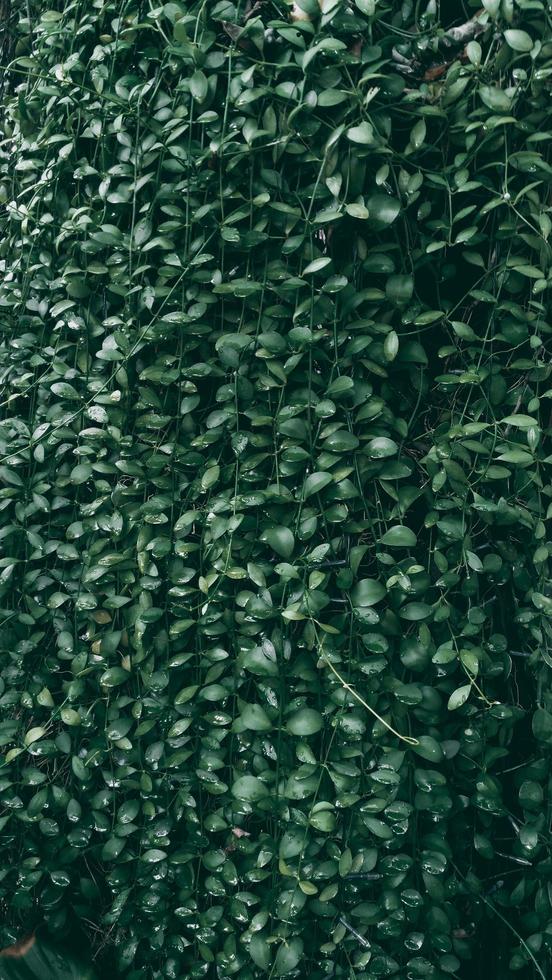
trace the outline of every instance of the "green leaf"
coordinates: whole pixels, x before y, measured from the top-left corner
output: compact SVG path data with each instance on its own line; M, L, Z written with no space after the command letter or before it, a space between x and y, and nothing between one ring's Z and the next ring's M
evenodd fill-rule
M141 856L141 860L147 863L153 864L154 863L158 863L163 860L167 857L166 851L159 849L153 848L145 851Z
M507 416L501 420L501 424L521 428L529 428L535 426L538 424L536 419L528 415L518 414Z
M84 483L89 479L92 474L92 469L91 465L86 463L87 464L79 464L72 469L70 476L71 482L77 485Z
M366 206L360 203L353 202L346 205L345 210L347 214L356 219L365 220L369 218L369 212Z
M414 752L422 758L430 762L438 763L442 761L444 757L443 751L441 746L432 736L424 735L418 736L418 744L412 746Z
M525 31L517 29L508 29L504 31L504 37L509 47L511 47L514 51L526 53L532 50L534 43L530 35Z
M283 940L278 948L275 959L273 970L274 976L284 976L292 972L296 968L300 961L303 953L303 942L299 937L294 937L288 940Z
M259 801L268 796L268 788L259 778L249 775L243 775L236 779L232 785L232 794L235 798L245 802L251 803Z
M321 270L331 263L331 258L327 256L321 256L307 264L300 274L305 275L313 274Z
M145 217L136 222L132 233L133 243L135 247L139 248L148 241L152 233L152 224L149 218Z
M534 461L533 457L530 453L520 449L513 449L502 453L496 457L498 460L523 466L531 465Z
M504 92L500 88L486 85L481 85L478 90L481 99L487 107L496 112L508 112L511 107L511 98Z
M483 563L480 558L476 554L471 551L467 550L466 553L466 559L468 564L471 569L477 572L482 572L484 568Z
M218 481L220 474L220 468L217 464L206 469L201 478L201 488L204 492L209 489Z
M364 579L356 583L351 592L351 600L353 605L361 607L370 607L376 604L383 599L386 594L386 589L379 581L372 579Z
M552 617L552 599L538 592L533 592L531 595L531 601L538 611L543 613L548 616Z
M317 43L311 46L303 55L302 64L303 72L318 53L323 52L331 54L339 54L339 52L346 48L346 43L333 37L325 37Z
M411 131L410 136L410 143L413 149L419 149L425 141L427 129L425 119L421 119L416 122Z
M196 70L190 80L190 92L195 100L200 103L204 102L208 93L208 82L207 78L201 70Z
M126 840L118 837L110 837L103 846L101 850L101 860L105 862L116 860L122 852L126 844Z
M120 806L117 816L120 823L125 824L133 822L136 818L140 810L140 804L138 800L128 800Z
M357 144L366 145L372 145L374 142L374 134L372 126L366 121L364 121L357 126L352 127L347 130L347 136L350 141Z
M466 46L466 53L469 60L476 67L480 65L482 57L482 49L480 44L476 41L470 41Z
M71 761L71 767L76 779L83 782L88 780L89 776L89 772L87 768L82 761L78 756L72 756Z
M267 544L280 556L285 559L289 559L293 553L295 545L295 539L293 534L288 527L281 526L266 529L261 534L261 540Z
M450 696L448 702L448 710L451 711L461 707L469 698L472 688L470 684L469 684L458 687Z
M27 731L24 738L24 743L26 746L30 745L44 737L46 734L45 728L38 726L40 727L34 727Z
M368 816L364 816L363 821L367 828L373 835L382 840L391 840L393 837L393 831L386 823L374 817Z
M447 80L441 101L442 106L448 106L457 101L465 90L470 81L469 75L466 75L458 77L450 76L455 79L450 82Z
M100 684L104 687L109 688L118 686L128 681L130 677L129 672L121 667L114 667L105 671L100 678Z
M60 714L62 721L67 725L72 726L76 726L81 724L81 718L78 712L74 709L67 707L61 708Z
M409 302L412 297L414 288L414 282L412 276L406 275L393 275L387 280L386 287L386 297L395 305L400 306Z
M385 359L389 362L393 361L397 355L399 350L399 339L397 333L392 329L386 336L384 341L383 348Z
M438 310L430 310L415 317L414 321L415 325L420 326L424 326L443 318L444 314Z
M252 936L248 946L249 955L257 967L267 973L270 971L271 957L270 948L265 938L259 933L254 933Z
M254 731L270 731L273 726L271 721L263 707L257 704L246 704L240 713L240 718L243 725L247 728Z
M403 619L410 621L419 621L428 618L432 613L432 607L423 602L412 602L407 604L400 609L399 614Z
M417 541L417 537L411 529L402 525L396 525L387 531L380 540L382 544L388 547L412 547L416 545Z
M395 441L386 437L376 437L369 442L367 446L367 451L369 456L374 459L384 459L394 455L398 452L398 446Z
M343 375L334 379L327 388L325 393L328 398L337 398L344 395L350 395L354 388L354 383L352 378Z
M533 715L532 722L532 730L533 734L538 741L552 744L552 713L543 708L537 708Z
M199 689L199 685L191 685L180 690L175 697L174 705L180 705L186 703L192 699L195 695Z
M321 471L319 471L309 475L305 481L303 491L303 497L306 499L313 494L319 492L331 483L332 483L332 477L330 473Z
M324 448L336 452L350 452L356 449L359 445L359 440L357 436L343 428L330 434L326 439L324 443Z
M288 717L286 725L287 729L291 734L299 736L308 736L316 733L322 729L324 724L323 719L319 712L305 707L298 710L293 713Z
M381 193L375 193L367 199L366 204L370 217L370 222L379 228L387 227L395 221L400 211L400 202L394 197Z

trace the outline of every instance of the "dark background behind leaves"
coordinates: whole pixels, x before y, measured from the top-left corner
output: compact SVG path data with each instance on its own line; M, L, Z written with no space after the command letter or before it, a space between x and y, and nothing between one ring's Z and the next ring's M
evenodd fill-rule
M83 929L106 976L190 978L462 978L549 977L552 940L550 598L550 268L552 23L543 0L448 2L305 0L293 10L282 0L244 2L11 2L2 23L0 375L0 746L0 894L4 946L41 921L62 940Z

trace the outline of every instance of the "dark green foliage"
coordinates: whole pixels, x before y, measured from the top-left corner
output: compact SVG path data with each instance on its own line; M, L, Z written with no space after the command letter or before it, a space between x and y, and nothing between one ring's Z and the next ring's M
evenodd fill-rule
M0 953L0 980L96 980L96 976L92 968L71 953L56 947L42 939L37 939L33 936L19 947L12 947Z
M284 0L168 2L12 0L11 19L1 38L5 72L2 111L0 530L0 836L4 943L42 919L56 937L70 934L77 920L117 958L105 976L259 980L281 977L434 980L550 976L552 929L550 832L552 719L550 554L551 464L550 268L552 27L545 0L483 0L483 4L437 3L349 0L301 0L303 21Z

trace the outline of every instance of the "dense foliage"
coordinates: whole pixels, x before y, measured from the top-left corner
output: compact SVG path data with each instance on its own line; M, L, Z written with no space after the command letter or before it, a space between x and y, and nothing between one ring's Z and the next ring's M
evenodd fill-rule
M58 945L32 934L16 944L3 950L0 954L0 980L96 980L96 976L91 966Z
M60 939L85 928L107 976L189 978L414 978L547 977L552 965L551 748L552 599L548 521L552 508L550 324L547 317L551 267L552 14L546 0L440 0L297 0L143 2L139 0L13 0L2 25L0 315L0 543L0 891L5 945L42 921Z

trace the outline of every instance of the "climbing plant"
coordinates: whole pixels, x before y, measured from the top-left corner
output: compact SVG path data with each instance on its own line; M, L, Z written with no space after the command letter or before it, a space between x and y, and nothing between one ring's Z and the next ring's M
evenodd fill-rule
M552 13L545 0L403 0L180 0L155 6L153 0L11 0L1 28L0 212L0 897L5 947L41 924L56 942L85 931L101 975L130 978L422 978L547 978L551 969L552 542L550 298Z

